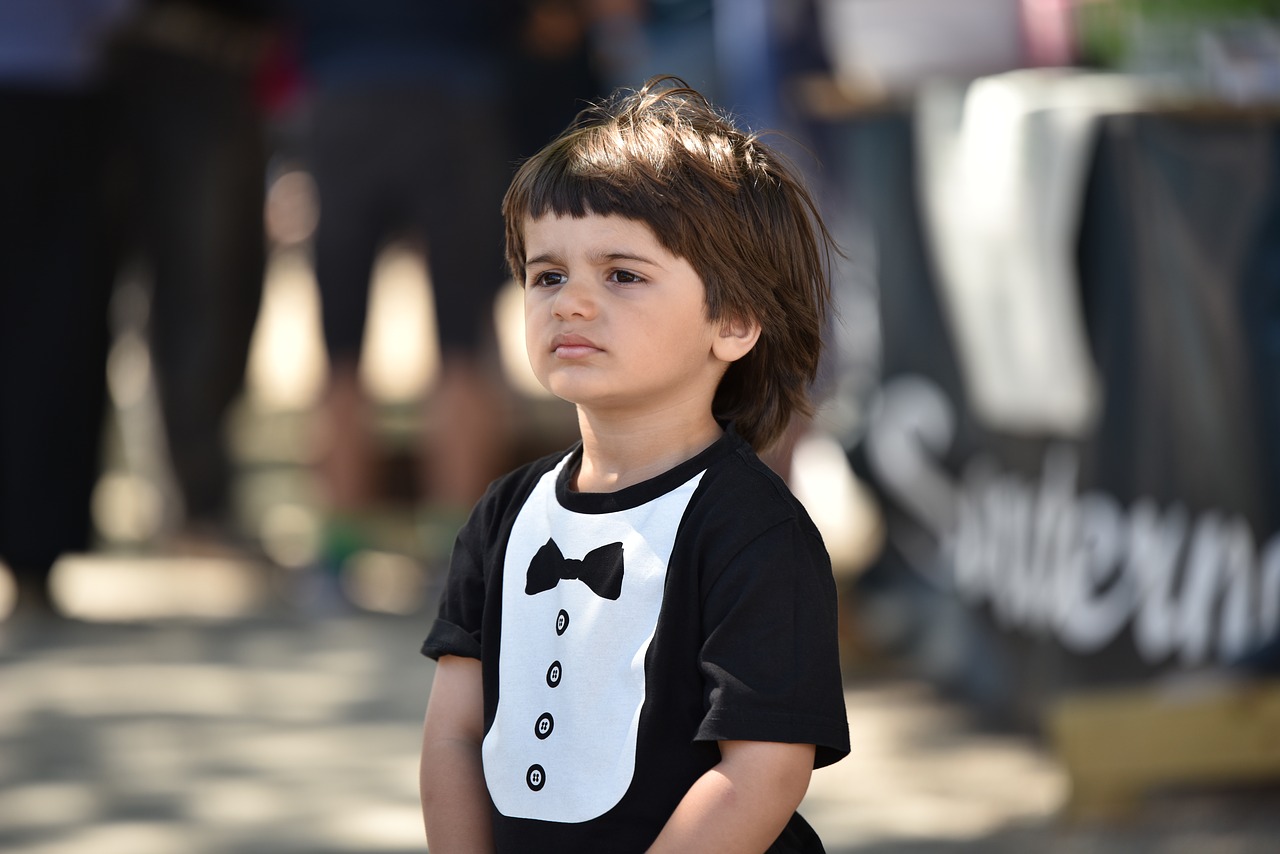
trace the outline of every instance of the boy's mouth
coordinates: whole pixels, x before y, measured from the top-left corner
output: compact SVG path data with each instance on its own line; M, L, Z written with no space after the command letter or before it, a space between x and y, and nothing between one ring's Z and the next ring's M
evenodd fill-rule
M601 348L589 339L579 335L571 334L560 334L553 338L551 344L551 351L561 358L579 358L596 352L600 352Z

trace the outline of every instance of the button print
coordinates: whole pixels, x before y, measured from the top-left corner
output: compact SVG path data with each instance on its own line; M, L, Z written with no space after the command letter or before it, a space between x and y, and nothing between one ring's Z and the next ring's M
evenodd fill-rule
M554 728L554 719L550 713L543 713L536 721L534 729L535 735L538 739L543 740L547 738L552 732Z
M529 767L526 776L526 782L530 789L536 792L541 790L546 783L545 772L542 766L535 764Z
M561 637L566 631L570 621L569 616L566 610L561 609L557 615L556 624L556 634Z
M548 669L546 676L546 681L548 686L554 688L559 685L562 677L561 663L557 660L552 663Z

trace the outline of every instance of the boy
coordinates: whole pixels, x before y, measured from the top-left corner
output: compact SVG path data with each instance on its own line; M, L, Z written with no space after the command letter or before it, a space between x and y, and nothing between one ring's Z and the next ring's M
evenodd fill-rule
M592 110L519 169L504 201L510 267L524 285L527 349L535 373L546 388L577 407L582 441L572 449L526 466L493 483L458 536L441 610L422 651L438 661L424 726L421 785L431 852L701 852L822 851L821 843L796 812L813 770L849 753L837 648L836 595L827 552L802 506L753 452L780 437L793 414L808 410L805 388L815 374L829 293L825 262L831 243L807 192L767 148L720 116L696 91L658 80Z

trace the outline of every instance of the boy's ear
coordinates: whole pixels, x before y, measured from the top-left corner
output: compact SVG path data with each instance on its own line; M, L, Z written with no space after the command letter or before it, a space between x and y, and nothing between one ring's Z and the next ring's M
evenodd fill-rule
M761 334L761 325L753 318L735 318L726 320L721 325L719 331L713 342L713 354L723 362L733 362L742 358L753 348Z

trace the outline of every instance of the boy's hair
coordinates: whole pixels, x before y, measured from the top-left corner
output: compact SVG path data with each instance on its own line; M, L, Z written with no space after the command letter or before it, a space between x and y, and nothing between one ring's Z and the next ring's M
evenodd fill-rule
M730 365L715 394L712 411L717 418L733 421L737 432L755 448L764 449L782 436L793 414L812 414L807 388L816 377L830 292L827 272L833 243L811 196L792 170L754 134L741 131L700 94L675 77L654 78L638 90L618 90L609 100L584 110L569 128L520 167L504 199L508 265L522 285L525 278L525 219L545 216L617 215L647 224L664 248L689 262L705 284L707 316L711 321L756 320L763 331L752 352Z

